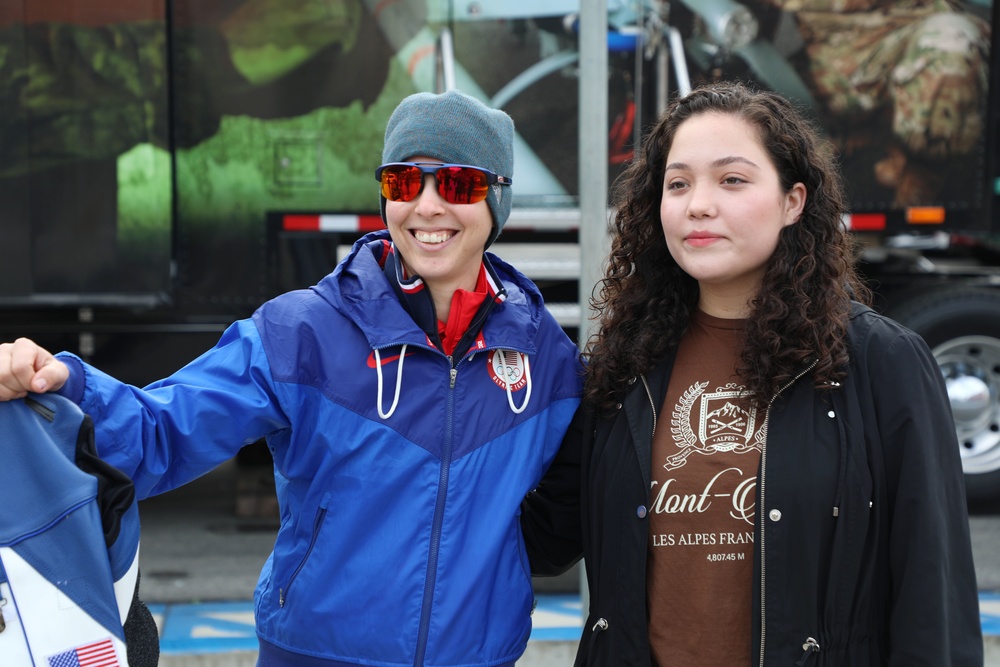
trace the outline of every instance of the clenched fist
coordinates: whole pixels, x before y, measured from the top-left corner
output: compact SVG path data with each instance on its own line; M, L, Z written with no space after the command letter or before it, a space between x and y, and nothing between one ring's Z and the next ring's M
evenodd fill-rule
M42 393L57 390L63 386L69 377L69 370L65 363L58 360L49 352L27 338L21 338L12 343L0 343L0 401L4 401L22 398L29 392Z

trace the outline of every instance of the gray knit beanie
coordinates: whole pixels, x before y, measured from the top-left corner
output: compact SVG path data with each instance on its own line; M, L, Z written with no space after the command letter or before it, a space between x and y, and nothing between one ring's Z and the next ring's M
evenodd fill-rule
M502 176L513 177L513 121L505 112L488 107L476 99L453 89L442 94L420 93L410 95L401 102L391 116L386 127L382 163L406 161L417 156L424 156L445 162L482 167ZM508 186L492 186L486 200L493 217L493 230L487 242L487 247L494 242L508 218L511 209L512 195ZM385 220L385 199L380 197L382 216Z

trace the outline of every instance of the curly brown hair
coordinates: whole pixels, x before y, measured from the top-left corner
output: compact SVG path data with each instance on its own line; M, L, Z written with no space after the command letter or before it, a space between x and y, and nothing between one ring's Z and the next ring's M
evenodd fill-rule
M846 207L842 179L832 151L811 123L789 101L777 93L752 89L741 83L710 83L673 102L654 124L633 161L614 184L611 200L616 212L611 252L591 303L599 318L599 329L589 342L585 397L597 413L611 413L634 377L667 358L685 331L699 300L698 282L682 270L669 253L661 227L659 211L667 157L679 126L691 117L710 112L730 115L752 126L776 170L785 194L797 183L803 183L808 194L801 218L781 231L776 250L768 262L758 293L751 301L737 372L758 407L765 407L780 388L814 362L811 375L817 388L844 378L848 357L846 331L851 298L868 304L871 294L855 270L855 241L842 223Z

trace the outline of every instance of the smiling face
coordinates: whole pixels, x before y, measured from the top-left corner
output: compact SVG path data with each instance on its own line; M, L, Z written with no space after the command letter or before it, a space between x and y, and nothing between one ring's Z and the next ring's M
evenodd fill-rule
M764 275L766 265L776 247L781 229L798 221L806 200L805 186L798 182L786 193L782 190L778 173L750 123L731 115L709 112L690 117L678 127L668 153L660 209L661 223L670 254L682 269L699 283L700 297L699 308L714 316L732 318L744 317Z
M483 254L493 224L491 212L485 200L472 204L450 204L441 198L437 191L433 175L424 175L424 185L417 197L407 202L385 201L385 213L388 229L405 268L410 275L419 275L430 290L436 302L449 299L456 289L474 290L478 278ZM441 164L439 160L416 155L406 161Z

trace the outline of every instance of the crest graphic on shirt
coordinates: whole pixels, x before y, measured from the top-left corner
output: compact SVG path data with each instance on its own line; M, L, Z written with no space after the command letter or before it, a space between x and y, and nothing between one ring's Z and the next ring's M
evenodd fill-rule
M487 364L491 378L499 388L506 390L509 385L511 391L517 391L523 388L526 382L524 358L521 353L511 350L498 349L487 355Z
M743 408L738 400L748 394L744 387L731 383L710 393L704 393L709 382L696 382L683 393L674 408L671 418L671 433L680 451L668 457L663 467L668 470L676 469L685 465L689 456L695 453L709 455L718 452L744 453L754 449L761 451L761 433L757 431L757 407ZM697 415L697 434L692 425L692 418Z

